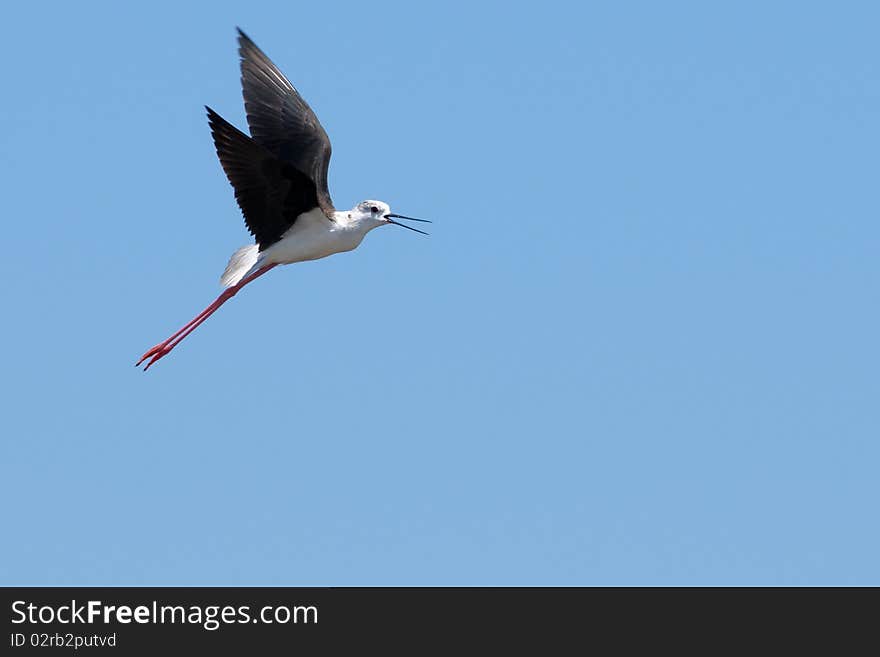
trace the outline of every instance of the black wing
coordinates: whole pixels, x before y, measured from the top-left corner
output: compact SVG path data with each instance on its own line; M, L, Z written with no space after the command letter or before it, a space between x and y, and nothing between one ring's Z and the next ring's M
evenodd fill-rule
M315 183L308 176L289 164L279 159L265 147L230 124L210 108L206 107L214 143L222 166L233 188L247 226L259 245L261 251L279 240L301 214L319 206Z
M313 181L316 188L319 205L329 218L333 218L333 207L328 188L327 175L331 152L329 138L312 110L282 73L245 33L238 29L241 63L241 79L248 124L254 140L265 147L282 161L290 164Z

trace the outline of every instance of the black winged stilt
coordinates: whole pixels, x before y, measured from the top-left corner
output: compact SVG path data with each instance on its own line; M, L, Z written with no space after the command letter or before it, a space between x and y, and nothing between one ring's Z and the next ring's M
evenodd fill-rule
M424 234L424 232L394 220L399 219L430 223L426 220L391 213L389 205L380 201L366 200L347 211L336 211L328 191L327 174L331 151L329 138L312 110L271 60L239 28L238 36L244 104L251 136L245 135L207 106L208 119L219 160L234 190L236 199L255 243L241 248L232 255L220 281L225 288L216 300L178 331L146 352L136 365L146 362L145 371L169 352L243 287L278 265L317 259L355 249L371 229L391 223Z

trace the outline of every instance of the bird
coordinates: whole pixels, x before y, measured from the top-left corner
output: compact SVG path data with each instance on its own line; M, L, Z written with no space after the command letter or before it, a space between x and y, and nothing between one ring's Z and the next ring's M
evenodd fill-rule
M370 230L385 225L396 225L424 235L429 234L397 220L427 223L432 221L392 213L389 204L376 200L364 200L345 212L334 208L328 188L327 176L331 152L330 140L314 112L286 77L240 28L236 28L239 50L242 91L250 136L239 130L209 107L205 107L216 152L254 243L240 248L232 254L220 280L224 290L212 303L179 330L144 353L135 366L145 363L144 372L161 359L245 286L278 266L317 259L356 249Z

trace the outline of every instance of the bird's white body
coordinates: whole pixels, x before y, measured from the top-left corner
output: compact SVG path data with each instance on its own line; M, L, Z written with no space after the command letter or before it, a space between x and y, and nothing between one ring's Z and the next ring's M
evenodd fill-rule
M264 264L286 264L322 258L333 254L352 250L359 245L368 231L380 224L352 219L351 213L335 211L332 223L320 208L316 208L306 213L302 214L280 240L265 250L262 260Z
M330 221L320 208L315 208L299 216L282 238L260 254L257 244L243 247L233 254L221 279L223 287L230 287L238 283L242 278L267 265L279 265L319 259L334 254L353 250L360 244L367 232L385 223L380 217L390 211L389 205L376 201L366 201L349 211L334 211L334 220ZM364 209L364 207L379 207L379 214Z

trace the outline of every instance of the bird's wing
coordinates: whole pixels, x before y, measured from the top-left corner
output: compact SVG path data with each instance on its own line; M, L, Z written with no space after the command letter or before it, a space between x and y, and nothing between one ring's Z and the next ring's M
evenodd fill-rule
M233 188L247 226L259 245L261 251L279 240L300 214L319 207L315 184L309 177L293 166L281 160L266 148L230 124L207 106L209 123L220 162Z
M329 219L333 217L333 207L328 188L327 175L331 152L329 138L312 110L282 73L242 30L238 29L239 51L241 59L241 79L248 125L253 139L265 147L282 161L290 164L313 181L317 191L318 203Z

